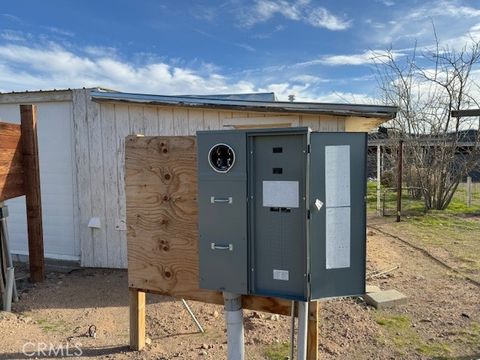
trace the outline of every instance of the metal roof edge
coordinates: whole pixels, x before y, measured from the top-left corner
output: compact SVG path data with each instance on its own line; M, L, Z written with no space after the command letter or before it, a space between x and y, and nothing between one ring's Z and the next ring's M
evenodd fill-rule
M319 114L328 114L344 116L350 116L369 117L387 119L393 119L396 115L398 108L394 106L356 104L320 103L296 102L272 101L238 100L230 100L189 96L154 95L110 92L101 92L91 91L92 100L98 101L130 102L157 105L163 105L207 108L241 110L264 112L279 112L296 113Z

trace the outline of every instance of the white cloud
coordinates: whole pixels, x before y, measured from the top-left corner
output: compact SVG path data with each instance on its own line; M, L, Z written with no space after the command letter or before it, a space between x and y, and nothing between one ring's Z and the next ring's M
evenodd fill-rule
M259 89L259 91L274 92L279 100L283 101L287 101L289 95L295 95L295 102L316 102L339 103L380 104L379 100L363 93L359 93L335 91L328 90L328 91L322 90L317 87L313 87L307 84L303 85L293 85L287 82L283 83L275 83Z
M231 81L219 73L211 72L214 67L206 67L202 69L193 69L185 67L174 66L164 62L156 62L139 65L119 60L101 52L90 51L87 55L81 56L66 49L57 44L53 44L34 47L7 44L0 46L0 83L3 91L34 89L63 88L99 86L133 92L148 92L165 94L182 93L248 92L254 91L254 85L246 81Z
M27 36L28 38L30 34L25 34L21 32L13 30L6 29L0 33L0 36L3 40L10 41L18 42L25 41Z
M405 10L392 10L392 18L384 22L382 31L377 30L382 23L371 21L370 25L372 29L372 33L364 35L372 42L379 44L403 43L408 42L412 45L416 40L421 47L431 43L433 36L433 25L435 26L438 36L444 39L458 37L471 27L480 21L480 8L463 5L462 0L431 0L420 2L419 6L410 7Z
M324 8L315 8L308 14L306 18L308 23L316 27L322 27L331 30L344 30L350 27L350 21L346 21L337 17L330 13Z
M345 30L351 26L351 21L334 15L323 7L310 5L310 0L298 0L294 1L276 0L256 0L253 7L238 9L234 10L239 13L237 16L240 22L239 26L251 27L258 23L266 22L278 14L292 21L301 21L315 27L325 28L332 31Z
M304 67L316 65L345 66L343 65L368 65L374 63L374 59L385 56L388 52L384 50L368 50L362 53L342 55L328 55L320 57L320 58L298 63L293 66L298 67ZM392 51L393 58L397 58L404 55L402 52L396 51Z
M322 78L306 72L299 72L295 66L285 73L274 70L251 75L246 74L229 77L224 75L220 69L214 65L195 61L185 65L185 61L160 59L147 54L143 57L137 57L137 62L123 60L116 49L91 46L82 48L77 52L56 43L48 42L32 46L27 43L9 43L0 45L0 92L60 88L94 87L99 86L129 92L165 94L186 94L239 93L243 92L274 91L280 100L288 100L288 95L295 94L296 101L363 102L373 102L366 94L341 93L330 91L335 80Z
M379 2L388 7L395 5L395 2L391 0L376 0Z

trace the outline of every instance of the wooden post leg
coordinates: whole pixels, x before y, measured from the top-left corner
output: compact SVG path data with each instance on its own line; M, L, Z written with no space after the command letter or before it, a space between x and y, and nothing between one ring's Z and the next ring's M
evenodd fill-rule
M131 349L136 350L142 350L145 345L145 300L146 296L145 292L137 290L138 289L129 288L130 308L130 345Z
M42 219L40 178L36 115L36 108L32 105L20 105L21 123L21 131L23 158L25 192L26 198L27 222L29 255L30 277L33 282L42 282L45 278L44 249Z
M309 304L309 313L307 329L307 360L318 360L318 325L319 305L318 301L311 301Z

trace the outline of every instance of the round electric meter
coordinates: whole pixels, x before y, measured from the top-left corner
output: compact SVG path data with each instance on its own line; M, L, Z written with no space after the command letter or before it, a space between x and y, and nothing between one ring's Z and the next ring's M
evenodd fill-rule
M233 149L228 145L223 143L220 143L213 146L210 150L208 156L209 163L213 170L220 173L227 173L233 166L235 162L235 153Z

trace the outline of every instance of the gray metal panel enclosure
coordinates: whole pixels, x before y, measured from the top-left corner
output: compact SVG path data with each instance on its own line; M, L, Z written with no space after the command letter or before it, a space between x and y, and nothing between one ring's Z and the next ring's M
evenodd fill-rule
M365 206L366 176L366 133L314 133L305 128L198 132L199 226L200 288L306 301L312 299L363 294L365 290L366 211Z

